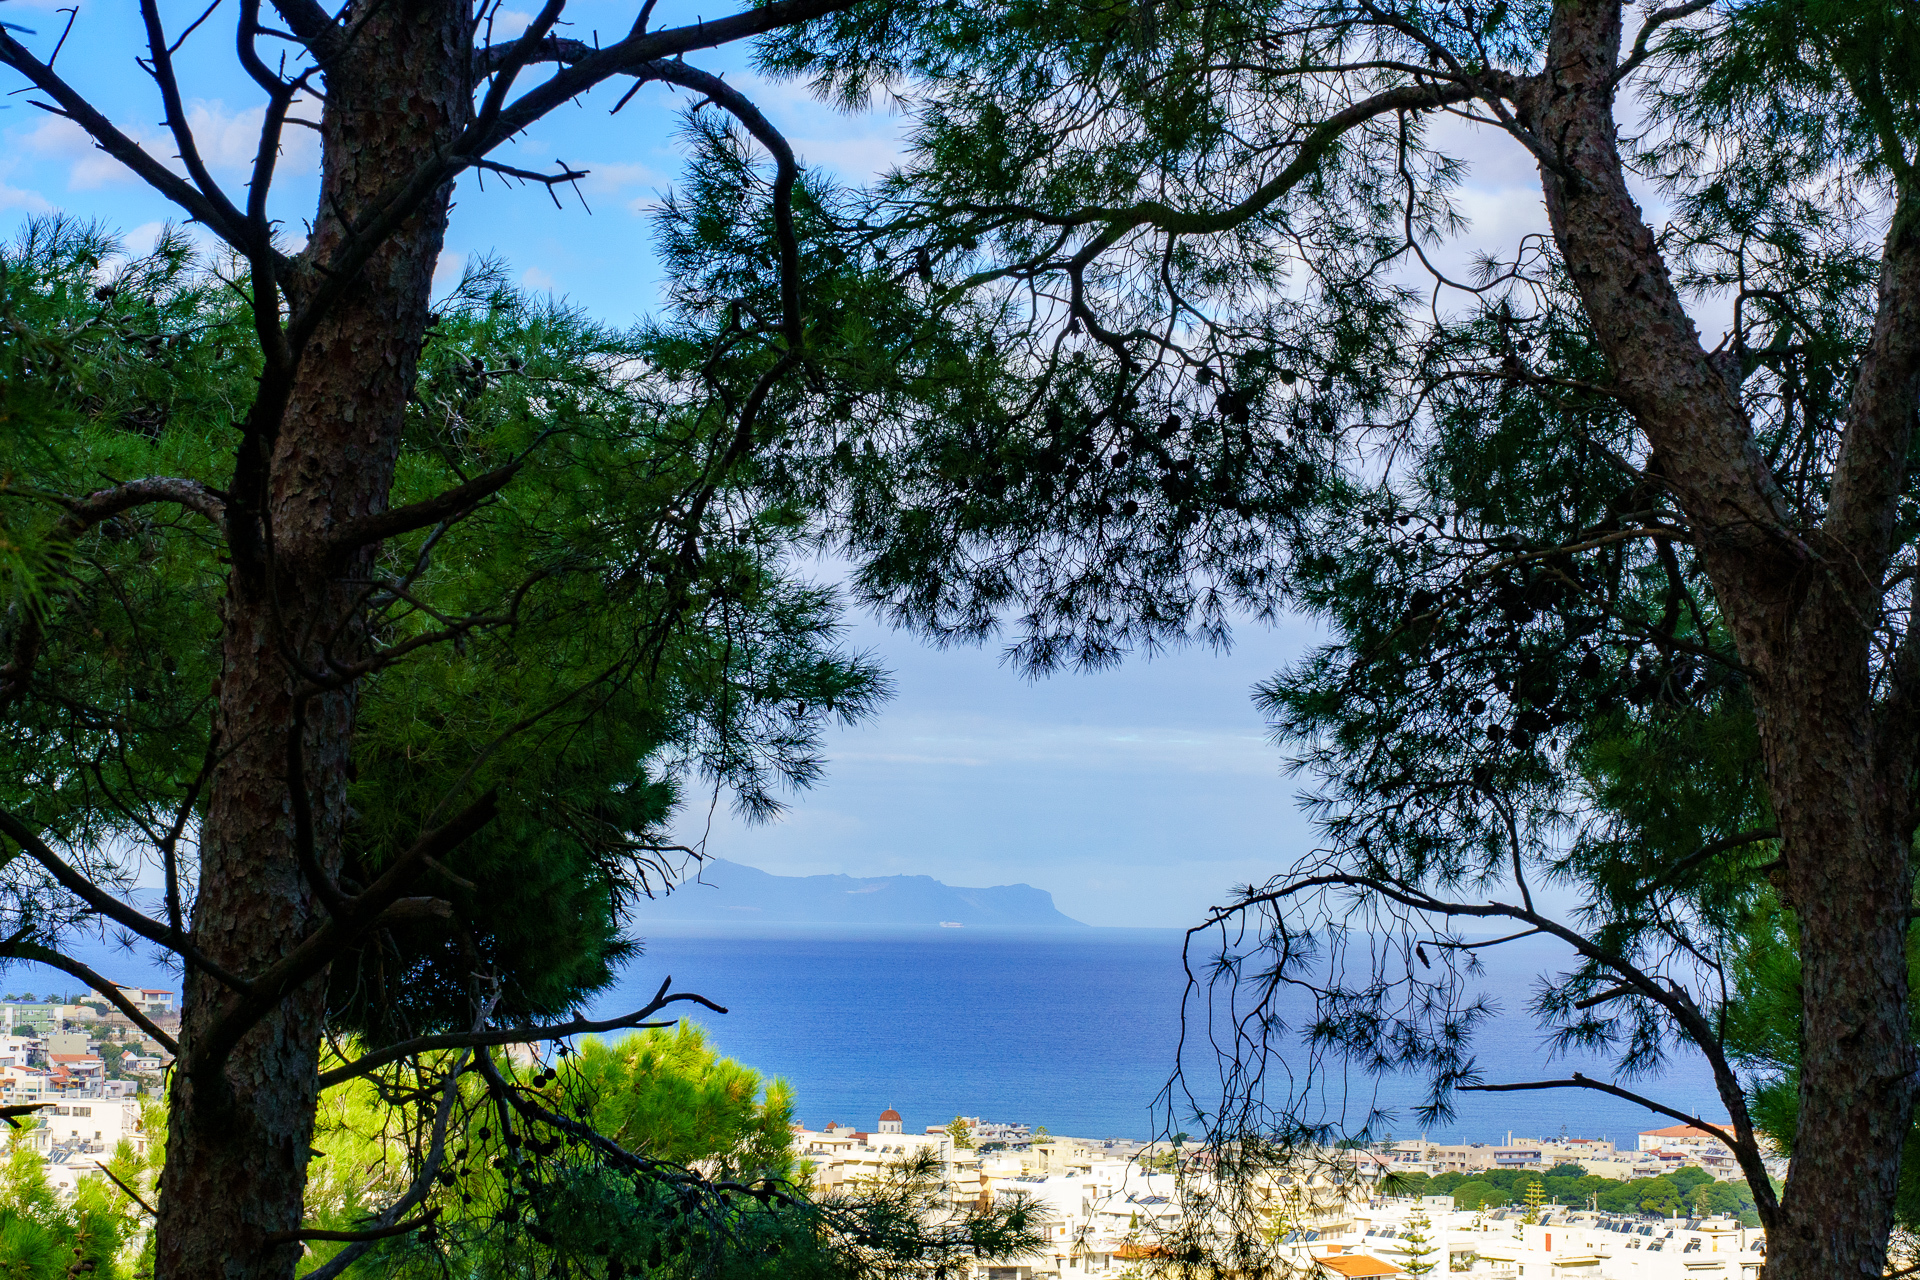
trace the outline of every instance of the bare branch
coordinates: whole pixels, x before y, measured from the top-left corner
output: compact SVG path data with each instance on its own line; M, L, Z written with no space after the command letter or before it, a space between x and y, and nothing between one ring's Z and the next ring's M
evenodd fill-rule
M99 1164L97 1169L151 1217L158 1218L157 1210L116 1175L105 1164Z
M11 1129L17 1129L22 1127L19 1122L20 1118L28 1116L45 1107L57 1105L51 1102L29 1104L12 1104L0 1107L0 1119L4 1119Z
M1723 1129L1704 1120L1613 1084L1592 1079L1576 1071L1569 1079L1484 1085L1459 1085L1462 1092L1510 1092L1565 1088L1581 1088L1603 1092L1637 1104L1708 1133L1721 1141L1737 1155L1743 1150L1741 1144Z
M724 1015L727 1009L700 995L685 992L668 995L669 977L646 1007L610 1020L592 1021L578 1016L564 1023L526 1026L420 1037L389 1046L337 1068L320 1073L319 1084L324 1090L406 1057L447 1048L480 1047L559 1040L578 1035L675 1025L673 1020L653 1023L645 1020L672 1003L687 1001L695 1002Z
M119 991L118 986L81 962L52 949L28 941L14 941L0 946L0 953L21 960L45 965L65 972L87 983L91 989L110 1003L174 1056L178 1057L179 1047L176 1041L161 1029L136 1005Z
M44 108L74 121L110 156L235 248L245 253L249 246L248 230L229 202L215 202L148 153L115 126L55 72L4 31L0 29L0 65L11 66L52 99L54 106ZM284 269L284 259L274 257L276 269Z
M237 991L247 991L251 985L210 961L194 946L189 937L150 918L108 894L62 859L12 812L0 809L0 833L10 838L61 885L95 912L148 940L175 952Z
M200 192L228 223L235 226L248 225L244 217L220 187L206 167L188 122L172 61L172 51L167 41L156 0L140 0L140 12L145 25L150 58L147 68L160 90L165 116L164 122L171 132L181 160ZM246 249L255 247L256 237L249 235Z

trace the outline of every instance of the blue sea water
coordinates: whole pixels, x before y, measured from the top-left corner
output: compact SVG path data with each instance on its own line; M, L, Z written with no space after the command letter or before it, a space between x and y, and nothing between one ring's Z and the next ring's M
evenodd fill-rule
M727 1006L728 1014L697 1013L723 1052L794 1086L797 1117L816 1129L833 1120L864 1125L891 1106L912 1130L964 1115L1047 1126L1053 1132L1091 1138L1145 1138L1164 1131L1155 1105L1180 1053L1184 977L1180 931L1103 929L1008 932L965 930L705 930L690 926L648 936L645 954L594 1007L602 1018L643 1005L664 977ZM1585 1090L1458 1095L1455 1120L1422 1126L1412 1113L1424 1082L1345 1071L1318 1103L1356 1126L1373 1106L1395 1113L1386 1128L1407 1137L1425 1130L1437 1141L1505 1141L1508 1134L1607 1137L1630 1146L1637 1131L1673 1123L1631 1102ZM1607 1079L1604 1063L1552 1058L1524 1008L1534 976L1551 954L1521 951L1508 954L1482 984L1502 1014L1484 1025L1475 1044L1487 1082L1566 1077L1576 1070ZM1709 1119L1724 1116L1702 1059L1680 1055L1661 1079L1634 1082L1634 1090ZM1210 1108L1218 1094L1217 1066L1191 1005L1185 1082L1194 1102ZM1174 1128L1198 1131L1188 1114L1177 1114Z
M603 1019L643 1006L665 977L728 1008L726 1015L694 1010L722 1052L793 1085L797 1118L816 1128L833 1121L865 1125L892 1106L914 1130L962 1115L1037 1125L1078 1137L1144 1139L1166 1130L1155 1106L1180 1053L1184 978L1180 931L1087 928L1021 932L966 929L728 929L722 926L658 925L646 936L644 952L593 1005L592 1014ZM1396 1113L1381 1129L1447 1141L1491 1141L1565 1133L1631 1144L1637 1131L1672 1123L1631 1102L1584 1090L1458 1095L1455 1119L1423 1126L1412 1113L1422 1082L1349 1070L1334 1075L1320 1102L1355 1126L1377 1105ZM1479 1033L1474 1047L1488 1082L1569 1076L1575 1069L1607 1079L1604 1063L1552 1058L1524 1008L1536 975L1557 957L1519 943L1490 964L1482 989L1500 1011ZM1724 1117L1702 1060L1681 1054L1661 1078L1633 1082L1635 1091L1709 1120ZM179 984L142 953L98 946L77 949L85 962L123 983L175 988ZM1218 1092L1216 1064L1197 1016L1188 1036L1185 1065L1191 1101L1210 1108ZM74 980L37 966L14 965L3 976L6 991L77 991ZM1297 1050L1272 1068L1277 1077L1303 1063ZM1173 1128L1200 1132L1183 1103Z

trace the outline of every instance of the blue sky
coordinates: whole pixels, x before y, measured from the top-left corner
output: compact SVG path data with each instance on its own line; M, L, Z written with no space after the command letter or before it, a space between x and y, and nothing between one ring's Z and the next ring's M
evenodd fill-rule
M936 652L863 618L853 618L850 641L877 653L896 675L899 695L872 723L832 735L828 776L779 822L750 829L701 805L689 810L681 832L721 856L779 873L929 874L954 884L1030 883L1050 891L1067 914L1097 925L1188 925L1234 884L1266 878L1306 848L1311 836L1249 694L1253 684L1299 654L1312 633L1303 623L1242 630L1233 653L1183 652L1093 675L1064 675L1031 685L1001 665L994 647ZM632 322L657 306L660 278L650 251L650 213L679 170L677 111L688 99L651 87L613 117L611 93L559 111L501 158L534 168L560 159L593 172L557 209L544 191L462 180L440 276L450 280L470 254L499 255L524 286L565 296L610 323ZM22 94L0 100L0 225L57 209L103 220L139 246L174 212L87 143L75 127L36 110ZM771 84L752 74L740 50L693 59L750 91L807 162L858 182L895 157L906 119L884 110L849 116L818 103L801 84ZM135 66L136 0L84 0L59 68L159 157L172 158L151 84ZM217 175L240 192L259 116L258 97L232 65L222 11L184 49L180 74L202 147ZM1506 245L1541 222L1539 192L1529 163L1517 147L1474 142L1475 168L1461 201L1476 230L1448 259L1459 262L1473 243ZM296 238L314 197L312 134L292 131L276 211ZM0 17L41 30L28 44L45 52L59 28L58 0L3 0ZM576 0L574 35L623 29L629 9L602 0ZM661 3L660 23L692 20L701 3ZM202 7L161 0L169 24L177 31ZM497 30L511 35L527 16L503 9Z

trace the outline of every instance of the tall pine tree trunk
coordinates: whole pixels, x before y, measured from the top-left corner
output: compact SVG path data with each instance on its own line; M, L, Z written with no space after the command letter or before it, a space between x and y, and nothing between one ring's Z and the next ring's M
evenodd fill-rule
M1801 949L1803 1036L1795 1153L1782 1198L1781 1219L1769 1232L1769 1279L1883 1275L1904 1142L1911 1122L1915 1055L1909 1032L1906 948L1912 891L1905 769L1893 778L1877 754L1866 699L1867 654L1855 619L1817 606L1843 604L1815 587L1807 608L1784 620L1787 642L1759 704L1767 778L1782 834L1784 896L1798 919ZM1824 643L1838 631L1852 642L1838 652Z
M1870 666L1896 499L1913 422L1912 386L1876 389L1870 352L1827 514L1816 530L1803 533L1761 458L1739 396L1737 371L1708 357L1627 182L1616 130L1613 80L1622 42L1622 5L1616 0L1563 0L1554 9L1546 70L1518 91L1521 120L1542 152L1541 174L1553 233L1612 372L1615 388L1650 443L1648 466L1684 510L1752 687L1769 790L1781 833L1783 891L1800 924L1805 1039L1795 1160L1769 1238L1768 1280L1818 1280L1883 1274L1903 1142L1911 1119L1915 1054L1910 1040L1905 945L1911 899L1909 782L1914 757L1905 735L1878 722ZM1891 380L1899 382L1898 329L1920 276L1896 218L1874 343Z
M202 836L192 939L209 958L234 973L255 974L315 931L327 911L302 870L286 750L302 668L315 673L364 653L365 636L356 611L373 552L364 547L342 559L329 548L343 521L386 510L449 206L451 187L441 190L379 248L300 354L290 398L268 450L270 469L259 501L270 553L263 572L236 557L226 600L219 733L229 751L212 784ZM301 1246L268 1238L300 1227L322 1031L324 974L281 1003L211 1070L191 1069L230 993L202 972L186 979L181 1062L171 1091L168 1148L160 1192L156 1276L169 1280L292 1276ZM471 22L463 0L383 0L356 14L349 55L335 60L325 80L322 195L305 261L323 260L399 182L447 145L470 111ZM337 873L356 703L350 683L305 703L304 768L316 860L329 875Z

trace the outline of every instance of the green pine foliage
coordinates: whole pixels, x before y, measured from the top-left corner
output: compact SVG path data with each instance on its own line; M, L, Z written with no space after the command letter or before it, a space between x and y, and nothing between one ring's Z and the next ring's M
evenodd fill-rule
M145 1212L120 1188L98 1173L82 1177L72 1198L56 1192L49 1183L44 1160L23 1140L34 1122L29 1120L23 1128L11 1133L0 1161L0 1274L20 1280L68 1280L81 1273L102 1280L129 1280L151 1271L151 1239ZM130 1143L123 1142L106 1164L123 1183L150 1194L157 1158L136 1156Z
M1440 1246L1434 1242L1430 1234L1432 1227L1430 1218L1422 1211L1411 1217L1401 1234L1402 1266L1407 1273L1417 1276L1425 1276L1439 1270L1443 1260L1435 1257L1440 1251Z
M792 1149L791 1093L786 1085L720 1055L699 1027L685 1026L607 1041L587 1040L545 1068L496 1067L558 1123L507 1122L472 1073L459 1076L444 1145L445 1161L422 1211L434 1215L433 1229L385 1242L352 1262L348 1276L425 1280L450 1274L499 1278L679 1278L865 1280L1018 1255L1040 1240L1032 1208L1020 1202L954 1210L937 1161L905 1161L845 1196L815 1195L806 1165ZM445 1080L407 1073L377 1082L356 1080L324 1095L310 1180L309 1217L317 1226L351 1230L413 1178L422 1133L408 1134L392 1100L396 1085L445 1089ZM345 1246L320 1245L303 1266L317 1268ZM609 1145L642 1156L641 1168L613 1154Z
M823 727L865 716L887 692L876 666L839 646L836 595L791 573L796 525L727 477L696 512L687 497L713 481L724 425L655 373L644 334L610 330L557 303L536 303L507 287L500 267L481 263L441 303L410 411L393 501L423 500L486 472L515 467L512 481L463 518L387 541L369 592L378 644L393 660L361 678L344 883L366 884L460 787L497 788L502 813L424 888L453 905L453 917L397 921L331 967L331 1022L371 1044L470 1024L476 970L499 976L495 1017L526 1019L570 1011L636 952L623 927L635 898L668 888L688 860L663 834L688 786L725 788L748 817L764 818L817 776ZM219 487L250 388L254 341L222 276L232 264L197 261L174 231L146 255L129 255L99 229L55 219L32 222L0 254L0 439L10 467L0 478L0 536L10 548L0 583L8 608L30 611L44 635L42 666L61 698L24 698L0 752L0 803L61 840L102 884L123 884L136 870L113 863L116 831L167 832L180 805L192 813L219 671L221 567L206 526L179 506L153 506L71 540L60 532L60 495L88 493L110 475L176 475ZM49 942L82 920L25 885L8 924Z

